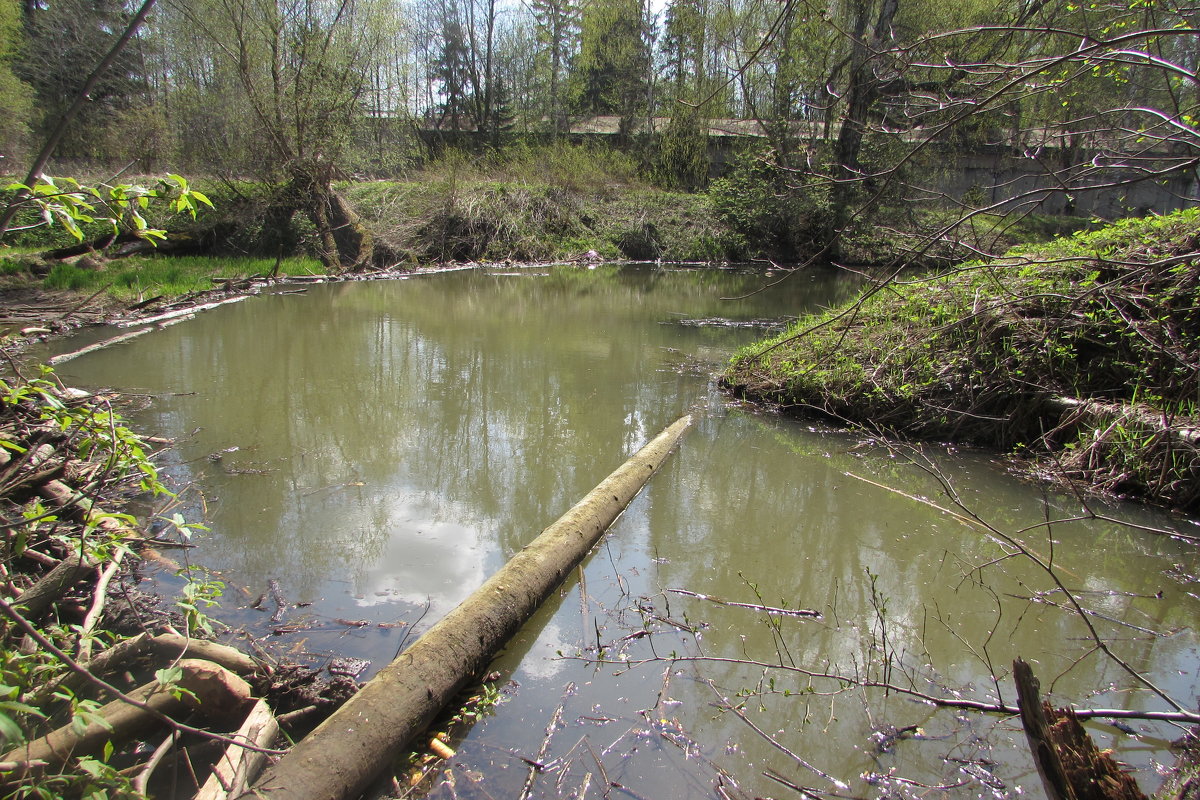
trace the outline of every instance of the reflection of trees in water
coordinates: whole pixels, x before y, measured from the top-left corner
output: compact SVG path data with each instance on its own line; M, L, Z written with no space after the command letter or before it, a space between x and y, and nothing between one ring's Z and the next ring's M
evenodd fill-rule
M873 765L865 753L847 767L847 742L859 742L869 752L868 736L875 726L913 722L912 700L845 690L838 700L802 694L807 688L837 692L839 684L780 671L766 676L762 667L736 660L788 665L862 679L883 680L890 661L890 682L941 696L947 687L986 701L996 699L991 674L1000 675L1002 700L1016 702L1007 671L1015 656L1037 657L1048 680L1063 674L1054 690L1081 701L1099 688L1136 686L1124 669L1095 652L1084 625L1044 573L1020 555L997 562L1007 551L994 540L922 504L845 476L845 471L866 475L908 492L937 495L927 475L902 461L855 457L846 449L853 443L837 435L806 435L786 422L729 416L703 422L704 453L687 446L650 488L673 498L650 506L647 548L676 555L658 569L662 588L679 587L727 600L823 610L820 622L775 617L668 595L673 618L711 623L694 645L677 648L726 661L678 665L679 670L698 679L674 684L684 727L705 729L706 738L746 734L737 718L712 719L713 692L703 679L712 679L724 693L764 691L761 715L756 697L745 705L766 730L777 731L817 762L847 778ZM1148 538L1118 524L1053 524L1057 566L1067 585L1078 590L1084 606L1112 618L1092 622L1130 664L1168 682L1188 665L1190 644L1144 632L1185 627L1195 605L1181 591L1162 601L1152 596L1162 580L1160 547L1178 549L1167 540ZM989 490L997 503L978 511L1004 519L1007 531L1037 523L1042 514L1036 491L996 475L964 474L961 490L975 499ZM1110 695L1101 705L1159 707L1144 691ZM1032 549L1049 547L1044 529L1023 534ZM877 612L886 602L887 651L883 651ZM937 725L946 733L963 725L947 712ZM878 575L879 596L873 599L868 571ZM1191 687L1171 686L1177 698L1190 696ZM937 771L905 777L941 781ZM659 641L657 655L672 650L670 641ZM1021 762L1025 756L1017 750L1003 757ZM654 657L644 646L633 657ZM1002 505L1017 496L1024 506ZM1057 601L1063 609L1030 599ZM1140 632L1118 623L1139 624Z
M208 493L221 560L245 584L279 576L290 599L312 599L341 577L368 596L379 575L477 583L662 427L706 395L706 379L676 371L667 348L728 350L754 333L663 324L681 316L781 316L834 295L797 283L790 298L762 296L739 312L713 299L748 288L713 274L631 276L628 270L572 271L538 279L456 274L389 284L353 284L315 288L305 298L259 298L80 362L107 381L116 360L140 366L126 384L198 395L156 400L150 430L177 436L203 428L179 453ZM857 448L841 435L813 433L782 419L733 413L698 418L696 428L619 524L621 530L587 571L592 594L620 578L622 595L591 608L607 642L622 636L621 622L603 613L670 586L753 603L752 582L766 604L814 607L826 614L820 623L783 619L775 632L755 613L676 596L669 599L673 618L711 622L699 645L707 654L856 669L873 658L870 569L888 603L888 636L900 666L985 695L990 686L985 667L962 644L979 647L992 629L989 654L1002 671L1014 654L1036 655L1046 684L1089 647L1074 615L1026 598L1049 587L1018 558L989 565L1000 553L989 539L928 507L843 475L849 471L917 495L937 498L937 484L901 460ZM1175 543L1111 525L1054 525L1056 564L1087 606L1117 619L1157 630L1187 627L1196 604L1162 569L1175 559L1194 575L1195 557ZM831 724L829 698L768 697L764 728L802 738L805 756L826 769L846 762L847 742L864 745L873 724L916 722L911 701L870 699L871 720L858 694L843 694ZM1011 532L1043 518L1041 497L978 460L955 458L946 462L961 495L995 525ZM681 665L669 714L708 742L741 741L741 758L775 764L736 718L714 711L712 690ZM1151 665L1177 695L1190 693L1191 636L1155 637L1099 621L1135 666ZM1111 663L1092 656L1055 686L1062 697L1081 700L1092 688L1126 680ZM727 691L757 686L763 671L729 663L694 667ZM571 647L581 630L575 594L553 600L530 629L537 632L560 602L576 612L561 627ZM627 678L622 692L658 689L661 664ZM660 655L689 645L669 631L653 636ZM1050 516L1069 516L1078 509L1070 499L1050 497ZM1036 550L1047 548L1047 532L1031 531L1024 537ZM203 456L230 446L243 448L213 465ZM578 701L581 712L607 699L597 681L596 697ZM635 639L628 650L648 655L650 640ZM804 688L794 678L777 678L779 690ZM243 467L275 470L262 474L228 474ZM425 577L418 560L438 558ZM873 766L861 754L852 771Z
M163 368L162 386L200 389L196 401L180 398L191 426L206 428L197 454L236 445L243 449L226 457L221 468L255 467L276 470L262 475L228 474L210 466L204 481L217 502L214 519L225 561L249 582L280 575L310 595L328 577L353 578L361 567L394 553L390 538L426 527L457 525L495 543L488 572L579 498L647 438L678 415L702 392L703 380L663 370L665 349L729 341L729 333L660 324L686 315L794 313L799 300L778 292L730 305L717 298L756 289L762 278L735 273L638 271L603 267L596 270L562 269L543 279L463 273L393 283L347 284L312 289L305 298L265 298L245 304L246 311L198 321L171 339L169 356L151 358ZM802 293L814 303L828 302L835 283L830 277L816 293L806 284Z

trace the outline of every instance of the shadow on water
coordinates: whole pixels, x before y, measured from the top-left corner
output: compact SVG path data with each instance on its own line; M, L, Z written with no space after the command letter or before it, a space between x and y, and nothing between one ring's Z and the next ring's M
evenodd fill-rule
M1008 721L933 710L909 697L857 690L804 672L885 679L917 690L1012 702L1007 666L1020 654L1064 700L1092 706L1162 707L1092 646L1085 629L1044 574L988 536L928 503L949 503L931 472L877 443L728 405L713 389L711 374L761 329L696 322L778 320L849 298L858 279L824 270L798 274L769 291L731 302L764 283L753 273L603 266L523 275L465 272L400 281L315 286L302 296L263 296L62 366L64 381L154 395L136 422L142 429L179 439L169 471L209 527L194 557L253 598L274 578L289 601L313 604L288 613L285 636L232 587L223 613L256 636L385 665L405 637L430 625L662 427L691 410L699 423L578 573L544 606L496 663L508 683L505 703L471 730L450 770L460 787L434 789L435 796L519 797L527 769L511 752L534 758L559 703L564 708L532 795L547 797L609 782L634 797L729 796L795 794L763 773L823 791L847 781L854 796L930 793L959 796L1037 791L1018 728ZM1041 523L1080 514L1080 502L1015 481L985 455L927 448L922 455L949 477L964 506L1049 559L1123 657L1189 704L1196 690L1196 550L1175 540L1103 521ZM1098 725L1102 746L1115 746L1152 790L1151 760L1167 758L1155 742L1173 732L1137 723L1142 740ZM819 620L774 616L672 592L671 588L748 604L820 610ZM1136 508L1111 511L1154 527L1196 525ZM804 767L764 740L770 734L810 766ZM921 730L889 740L888 725Z

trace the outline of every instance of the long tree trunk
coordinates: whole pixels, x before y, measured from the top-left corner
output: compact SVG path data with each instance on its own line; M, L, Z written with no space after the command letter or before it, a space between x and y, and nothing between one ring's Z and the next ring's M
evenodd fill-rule
M521 551L468 598L377 674L364 688L260 777L242 798L275 797L291 800L335 800L357 797L396 752L426 727L462 686L485 669L495 654L581 561L666 458L692 421L687 415L667 428Z
M334 273L362 269L370 264L373 247L372 237L357 214L332 186L331 169L325 165L294 168L291 189L298 202L302 203L317 232L320 250L319 256L326 269Z
M828 238L832 244L831 253L835 259L840 257L840 239L850 219L855 198L861 194L860 189L864 176L860 156L872 106L879 97L880 80L875 71L875 58L891 35L891 27L898 8L898 0L883 0L874 28L868 41L867 26L870 5L864 0L857 8L851 46L848 83L844 96L846 105L834 150L834 180L831 196L831 211Z

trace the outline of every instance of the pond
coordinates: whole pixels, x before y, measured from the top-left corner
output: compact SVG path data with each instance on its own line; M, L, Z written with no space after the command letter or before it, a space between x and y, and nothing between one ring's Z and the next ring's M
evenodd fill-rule
M765 324L852 297L859 277L826 269L792 274L609 265L515 271L473 270L394 281L339 283L259 296L59 367L64 382L148 397L135 427L178 440L167 456L184 515L207 526L186 556L227 583L220 619L280 649L370 660L367 679L655 434L684 413L696 415L695 427L588 559L513 640L494 665L502 701L455 743L457 757L439 766L436 797L798 797L797 787L855 797L893 795L975 797L1041 791L1017 720L931 706L913 695L857 685L877 681L939 697L1013 703L1012 659L1026 658L1059 704L1093 708L1170 709L1120 662L1190 709L1197 695L1197 548L1178 536L1200 536L1197 521L1134 507L1088 503L1017 480L990 455L944 447L890 448L880 441L741 407L716 392L713 376L736 348L765 334ZM1101 719L1088 724L1101 747L1112 747L1150 792L1179 728L1130 719L1119 728ZM290 607L272 620L271 580ZM766 612L763 608L815 610L817 618ZM547 766L531 783L527 758ZM1093 630L1120 660L1098 652Z

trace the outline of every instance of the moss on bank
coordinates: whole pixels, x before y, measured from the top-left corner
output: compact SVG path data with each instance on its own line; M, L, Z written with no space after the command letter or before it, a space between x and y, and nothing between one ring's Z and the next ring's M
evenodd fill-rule
M796 410L808 409L905 437L959 440L1003 448L1033 457L1030 465L1038 471L1105 491L1194 510L1200 507L1200 247L1200 212L1195 210L1123 223L1014 253L997 262L965 265L942 275L898 280L875 286L853 304L799 321L792 331L742 350L734 359L723 381L736 394Z

